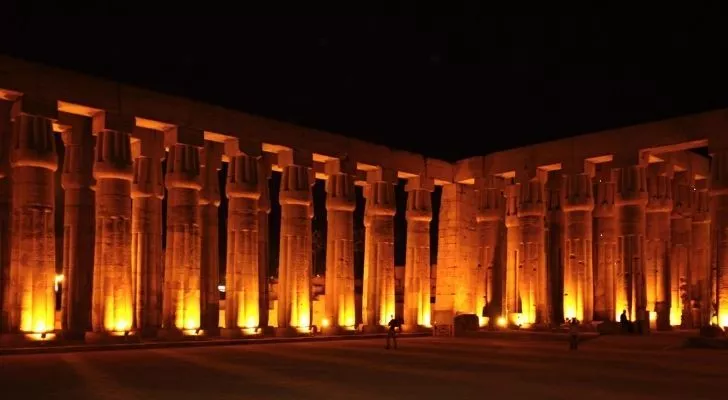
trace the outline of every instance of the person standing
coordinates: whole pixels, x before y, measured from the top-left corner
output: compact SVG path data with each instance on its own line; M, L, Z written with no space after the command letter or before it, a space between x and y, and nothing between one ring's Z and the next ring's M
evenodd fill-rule
M386 341L386 349L390 349L390 339L392 340L395 351L397 348L396 332L395 330L399 325L398 320L393 317L395 316L391 316L391 318L388 324L388 329Z
M578 348L578 337L579 329L578 322L575 317L570 320L569 332L570 350L577 350Z

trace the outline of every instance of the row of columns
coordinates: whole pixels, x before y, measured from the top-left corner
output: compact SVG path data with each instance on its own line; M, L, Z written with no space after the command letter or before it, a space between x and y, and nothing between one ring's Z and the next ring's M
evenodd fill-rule
M223 335L236 336L268 326L268 215L270 208L268 189L271 167L265 162L259 145L191 141L202 133L178 127L164 132L135 126L135 119L104 111L90 117L58 113L53 103L24 98L13 103L0 101L2 165L0 179L0 208L2 272L2 333L47 333L55 330L55 257L63 256L62 330L65 335L101 339L133 332L148 336L175 336L203 331L216 332L219 325L218 207L220 203L218 175L224 153L229 161L225 193L229 199L227 226L226 308ZM311 224L313 209L311 189L315 179L311 153L283 149L276 160L282 171L280 193L281 221L277 327L284 332L308 330L311 325ZM346 157L325 162L328 229L325 315L331 329L355 330L356 320L354 289L354 221L356 164ZM362 320L367 330L380 330L394 314L394 190L397 179L395 171L377 168L367 172L365 224L367 234ZM407 253L405 323L412 328L430 325L430 236L432 179L414 177L407 184L408 249ZM56 255L54 225L55 191L54 174L58 166L53 124L60 123L65 151L61 182L64 193L63 255ZM163 224L166 224L166 248L163 252ZM162 200L167 196L166 222Z
M713 155L710 180L695 181L692 171L674 171L669 161L647 165L645 160L625 162L616 156L610 167L597 171L594 164L585 161L583 169L568 168L548 173L544 170L527 171L507 179L493 177L475 182L477 192L478 266L475 271L477 283L474 294L478 302L474 311L492 317L503 316L518 324L546 324L562 318L576 318L580 320L618 320L623 310L631 320L654 321L657 327L728 324L728 261L726 257L728 174L724 153Z

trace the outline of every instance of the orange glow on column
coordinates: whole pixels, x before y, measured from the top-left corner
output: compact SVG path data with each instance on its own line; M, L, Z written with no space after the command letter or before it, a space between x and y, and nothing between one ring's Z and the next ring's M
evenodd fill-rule
M724 328L728 327L728 310L725 310L723 314L721 315L720 320L719 326L723 327Z
M670 310L670 325L673 326L681 326L682 324L682 320L681 309L676 307L672 307Z

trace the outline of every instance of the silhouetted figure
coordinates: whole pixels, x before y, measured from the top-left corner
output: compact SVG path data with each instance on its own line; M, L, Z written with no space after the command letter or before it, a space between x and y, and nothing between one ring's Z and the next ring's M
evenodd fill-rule
M394 348L396 350L397 348L396 333L395 329L400 325L398 320L393 317L395 316L391 316L391 318L388 324L388 330L386 342L386 349L390 349L390 338L393 342Z
M629 322L626 312L626 310L623 310L622 314L620 316L620 324L623 332L627 333L630 331Z
M578 346L578 335L579 331L578 330L579 324L576 318L571 318L569 325L569 334L570 350L577 350Z

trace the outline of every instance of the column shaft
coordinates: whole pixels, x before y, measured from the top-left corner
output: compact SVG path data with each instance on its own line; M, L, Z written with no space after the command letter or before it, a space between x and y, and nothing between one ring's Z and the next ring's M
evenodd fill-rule
M198 206L200 197L200 148L185 144L174 144L169 150L165 183L168 191L167 216L167 234L165 260L165 283L163 313L163 328L171 333L187 330L195 330L201 327L201 268L200 210Z
M27 114L21 111L14 113L11 155L12 209L10 228L11 233L10 264L3 308L5 322L5 331L10 333L27 332L42 333L55 330L54 292L55 262L55 238L54 221L55 203L54 172L57 168L58 161L51 123L49 119L39 116Z
M311 168L302 165L290 164L283 167L279 197L281 208L281 217L278 298L278 328L282 330L307 330L311 323L311 300L310 291L312 246L311 248L312 232L311 222L313 210L311 188L314 182L314 177Z
M671 325L680 325L686 327L699 326L699 309L697 308L698 302L693 300L693 295L696 291L697 285L691 273L692 233L692 220L694 183L689 172L677 172L674 177L672 184L673 204L671 215L671 251L669 259L670 303L670 317Z
M476 219L477 223L478 243L478 261L474 289L474 295L476 302L475 310L479 316L487 316L489 324L495 324L504 313L504 291L505 276L504 263L501 256L503 252L503 221L505 204L503 195L502 180L492 177L479 185L476 181L478 201L478 206ZM486 321L481 318L481 326Z
M326 165L328 176L326 184L327 234L325 288L326 317L332 327L345 327L352 330L356 322L354 280L354 226L353 213L355 209L355 194L354 181L351 168L342 169L342 160L330 160Z
M675 318L671 318L670 307L670 274L669 276L671 246L670 242L671 234L670 216L672 209L672 194L671 171L666 171L664 165L653 164L649 168L647 175L647 182L648 200L646 208L646 238L645 261L646 305L648 313L655 312L657 316L657 327L663 329L668 329L670 325L680 325L680 313Z
M595 246L593 259L595 282L594 288L595 292L595 320L618 320L622 310L616 308L615 287L616 269L618 256L617 249L617 229L615 203L615 194L616 186L610 175L602 173L595 181L594 186L595 207L593 213Z
M564 316L586 322L590 322L594 316L594 280L592 259L593 255L592 238L592 212L594 208L594 202L592 192L591 176L586 173L566 175L563 180L563 207L565 215L565 242L564 265L565 269L564 278Z
M95 154L94 175L96 182L96 218L92 310L92 331L99 334L115 331L121 332L134 330L134 322L131 252L131 219L132 215L131 198L132 165L129 133L113 130L101 130L97 135Z
M162 172L161 153L155 157L141 156L136 158L134 162L134 175L132 187L132 274L134 281L135 318L137 327L144 336L154 336L162 326L163 279L164 275L162 253L162 201L164 194Z
M6 304L5 295L9 281L10 264L11 232L11 178L10 150L12 145L11 102L0 100L0 334L6 332L8 320L5 305Z
M65 153L62 178L62 185L65 192L64 211L63 263L62 324L63 330L72 336L82 335L91 328L91 305L94 259L94 238L95 216L89 210L95 209L95 196L91 187L93 182L92 170L94 155L94 140L91 129L91 120L83 117L75 117L71 128L62 134L65 147Z
M713 285L715 293L714 301L717 305L716 316L716 323L722 327L728 327L728 151L720 151L712 154L711 169L711 179L710 192L715 234L714 244L716 247L714 251L715 255L715 279Z
M219 328L220 297L218 287L220 280L218 209L220 204L219 171L221 167L223 144L206 141L204 147L201 169L202 187L200 194L201 254L201 327L209 333L217 332Z
M384 326L395 313L394 283L394 223L393 219L396 209L393 179L389 180L378 180L369 181L365 194L366 199L365 222L365 256L362 307L363 322L367 329L374 329L379 326Z
M260 325L260 312L267 311L260 308L259 295L259 263L258 259L259 247L259 210L260 186L258 181L260 177L258 169L260 162L258 158L241 154L231 158L228 170L226 192L229 199L228 210L228 235L226 281L226 332L231 335L239 333L245 328L249 334Z
M548 277L546 268L544 243L545 237L545 225L544 216L545 210L543 182L537 177L520 183L519 204L518 212L521 246L521 258L522 266L519 272L518 289L521 305L522 322L528 324L550 322L548 294Z
M549 172L545 188L546 209L545 230L545 249L548 280L548 295L549 305L548 314L556 321L564 321L564 303L566 299L564 295L564 280L565 262L564 258L567 251L565 239L566 222L563 207L563 172L558 170Z
M270 326L269 316L270 312L270 290L269 280L270 276L269 253L270 249L269 244L269 214L271 209L270 198L269 182L271 171L270 165L261 159L259 166L259 179L260 197L258 203L258 282L259 304L259 325L264 328Z
M432 217L431 192L435 189L426 178L411 178L406 187L408 195L406 215L407 223L407 236L405 273L404 324L411 329L418 326L430 326L431 313L430 292L430 277L431 273L430 260L430 224Z
M645 208L647 201L645 166L637 165L617 169L614 174L617 187L616 201L618 218L618 261L615 285L616 306L619 313L623 310L627 311L628 317L633 320L645 320L646 304L646 286L644 272L644 243L646 219L645 214Z
M696 182L696 189L693 193L692 236L692 244L690 266L690 276L695 288L692 297L697 303L700 315L694 323L705 326L711 323L712 310L711 265L711 217L709 208L710 198L706 179Z
M512 323L520 323L521 303L519 295L519 290L520 280L522 276L521 271L521 234L519 226L519 220L517 215L518 209L519 187L515 184L511 184L505 187L506 199L505 222L507 233L506 243L507 249L506 261L505 292L505 312Z

